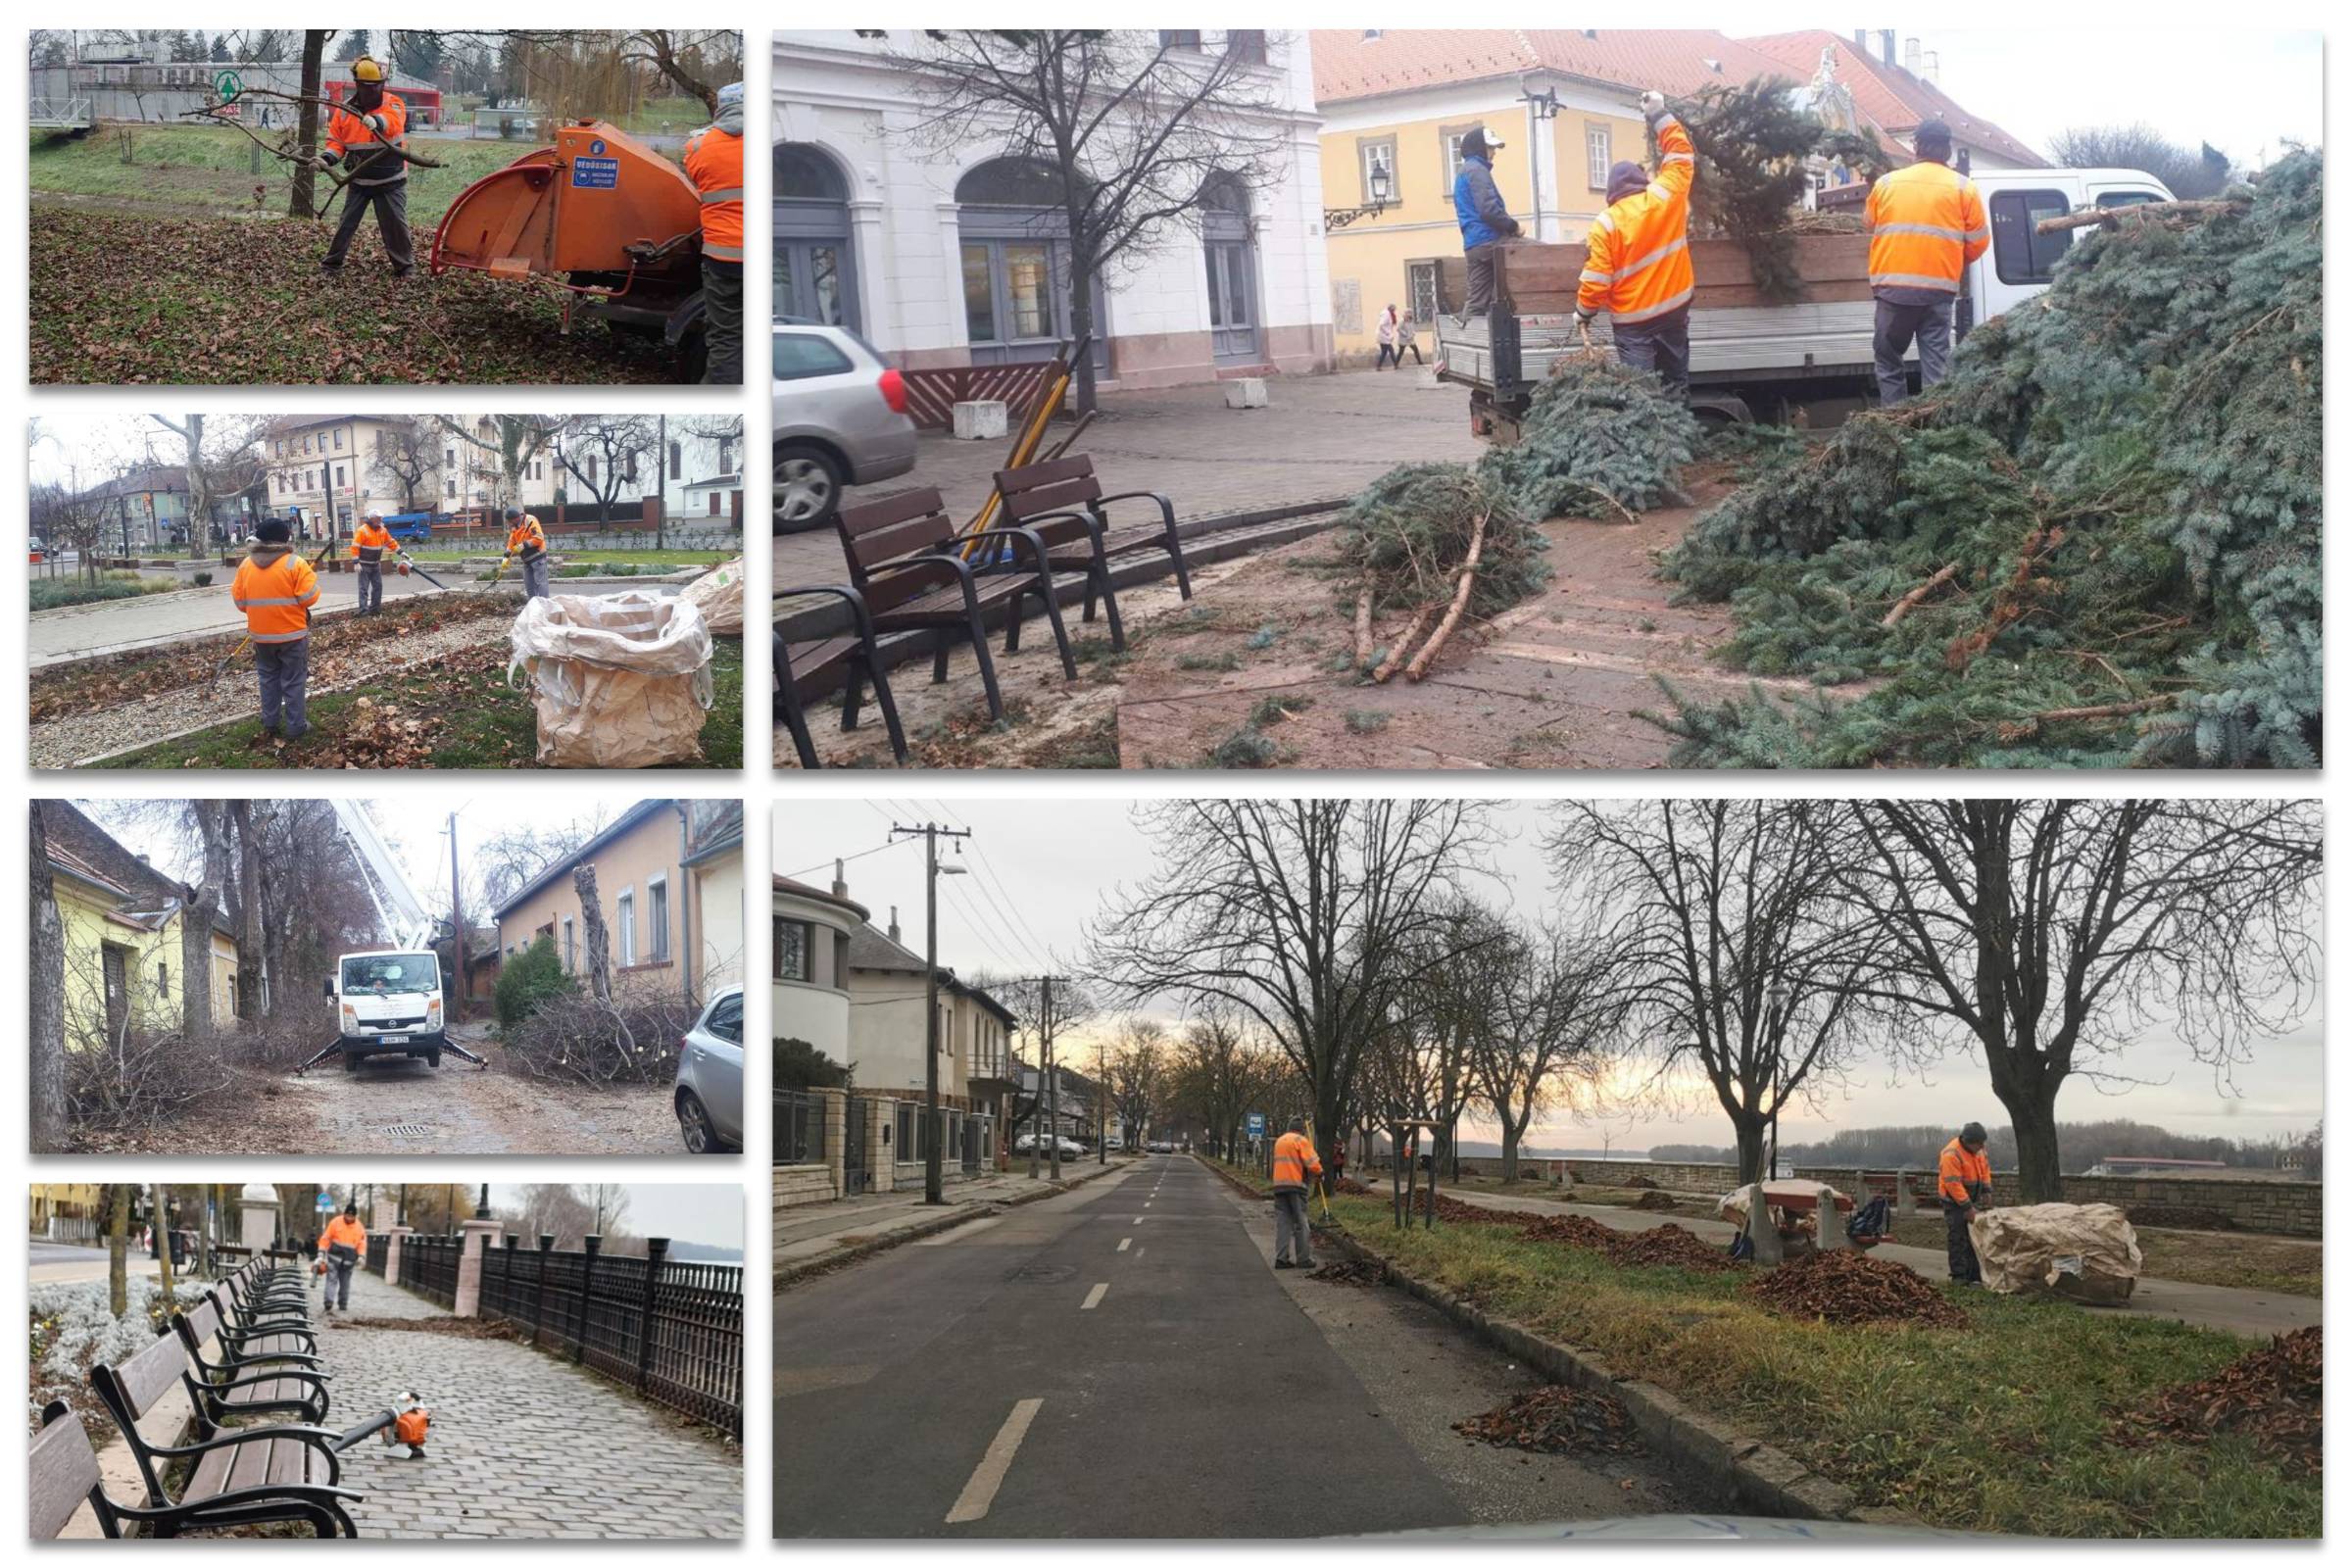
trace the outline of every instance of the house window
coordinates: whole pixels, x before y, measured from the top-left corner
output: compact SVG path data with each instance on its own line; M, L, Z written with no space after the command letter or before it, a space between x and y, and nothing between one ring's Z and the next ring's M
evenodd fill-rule
M1263 29L1230 29L1226 34L1226 52L1228 57L1244 64L1263 66L1267 63L1266 34Z
M1202 35L1200 29L1159 29L1160 44L1163 49L1181 49L1197 51L1202 47Z
M674 440L668 443L667 460L669 480L676 481L682 477L682 444Z
M773 970L775 979L808 983L813 980L812 966L813 927L810 922L775 917L773 924Z
M335 482L338 487L347 486L347 470L344 466L338 465L334 467L335 477Z
M1436 322L1440 307L1438 295L1438 265L1434 260L1407 263L1406 293L1410 320L1424 326Z
M896 1103L896 1160L911 1161L920 1157L916 1152L917 1118L915 1106L908 1102L901 1102Z
M575 922L571 916L565 916L563 921L563 966L565 972L576 972L577 965Z
M620 893L616 902L616 921L618 929L619 961L622 967L634 966L637 961L637 932L635 891L631 889Z
M456 498L458 487L455 478L445 479L445 499L452 499Z
M657 962L666 961L670 956L666 880L662 876L648 880L648 906L650 932L650 960Z
M444 467L451 467L456 466L457 459L455 447L445 448L444 459Z
M333 432L333 449L339 451L343 449L345 441L345 432L339 428Z
M157 966L155 982L158 998L168 998L170 989L169 982L169 963L159 962Z
M831 983L838 989L846 990L850 963L849 957L850 940L846 932L835 931L833 939L833 968L831 974Z
M1591 189L1605 192L1612 164L1612 134L1610 125L1587 122L1585 128L1585 137L1588 166L1588 181Z
M1386 171L1389 202L1395 204L1401 200L1395 135L1358 139L1359 199L1367 205L1375 200L1374 169Z
M1462 143L1467 131L1467 126L1463 130L1444 132L1443 136L1445 163L1449 182L1459 177L1464 166L1462 154Z

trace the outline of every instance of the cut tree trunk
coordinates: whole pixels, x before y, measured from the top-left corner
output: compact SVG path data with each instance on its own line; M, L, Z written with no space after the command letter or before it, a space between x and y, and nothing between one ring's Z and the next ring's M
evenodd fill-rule
M1436 611L1435 605L1425 605L1417 612L1409 627L1394 645L1372 676L1376 684L1385 684L1404 662L1408 651L1418 640Z
M583 864L573 869L572 882L580 902L593 996L608 1006L612 1003L610 943L598 894L595 870L592 864Z
M31 972L29 976L29 1087L32 1147L36 1152L62 1152L69 1136L69 1109L65 1087L65 938L47 850L43 802L34 800L30 811Z
M1491 509L1482 513L1477 519L1453 599L1437 629L1406 668L1407 679L1416 683L1421 679L1429 663L1456 626L1472 595Z
M1906 594L1893 606L1883 619L1882 626L1887 629L1896 626L1914 609L1938 588L1952 579L1958 568L1958 563L1944 565L1926 581Z
M2041 220L2035 225L2036 232L2044 234L2093 225L2118 226L2120 220L2128 216L2135 220L2168 215L2203 215L2242 209L2246 203L2218 199L2196 199L2132 204L2125 207L2069 213Z

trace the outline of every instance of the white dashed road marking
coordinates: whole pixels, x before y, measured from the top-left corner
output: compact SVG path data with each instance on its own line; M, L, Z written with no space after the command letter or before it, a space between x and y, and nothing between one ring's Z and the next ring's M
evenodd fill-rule
M979 1464L945 1519L948 1524L969 1523L985 1517L1018 1448L1043 1402L1039 1397L1018 1400L983 1456Z
M1094 1285L1084 1301L1081 1310L1093 1310L1103 1298L1108 1288L1107 1281Z
M1124 1252L1129 1249L1132 1244L1132 1238L1127 1238L1120 1241L1118 1245L1117 1250Z

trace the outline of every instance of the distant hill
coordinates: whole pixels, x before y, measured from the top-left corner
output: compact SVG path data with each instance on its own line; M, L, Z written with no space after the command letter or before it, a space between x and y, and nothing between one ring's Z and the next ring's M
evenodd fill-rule
M684 1261L740 1264L744 1261L744 1250L739 1248L727 1248L705 1244L672 1241L667 1254L670 1258Z

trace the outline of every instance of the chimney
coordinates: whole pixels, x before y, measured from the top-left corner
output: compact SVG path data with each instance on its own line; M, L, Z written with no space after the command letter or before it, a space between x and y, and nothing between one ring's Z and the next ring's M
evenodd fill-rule
M835 864L835 874L831 887L831 895L837 899L846 899L848 895L845 873L845 860L837 858Z
M890 909L890 917L887 932L889 938L895 945L901 942L901 928L899 918L898 906L892 906Z
M1905 70L1915 76L1921 75L1921 41L1917 36L1905 38L1903 48L1903 65Z
M1895 39L1896 35L1894 29L1881 29L1879 36L1882 56L1885 64L1892 69L1896 64Z
M1867 28L1855 28L1853 34L1853 42L1857 50L1867 56L1869 51L1869 41Z

